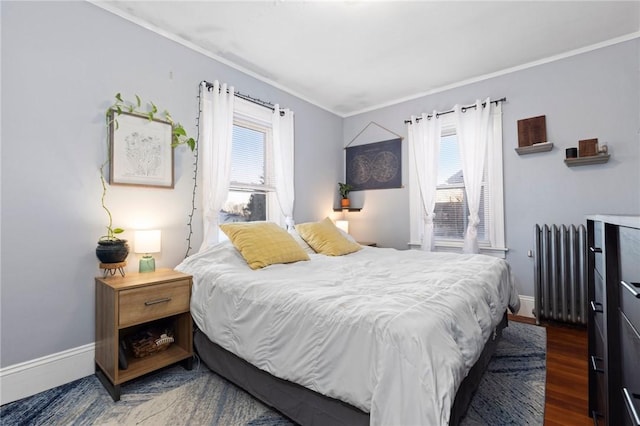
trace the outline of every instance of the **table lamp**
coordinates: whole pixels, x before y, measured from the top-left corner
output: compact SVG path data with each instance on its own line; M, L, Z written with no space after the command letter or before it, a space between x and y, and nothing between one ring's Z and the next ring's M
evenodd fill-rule
M341 229L343 231L348 234L349 232L349 224L348 220L336 220L335 223L337 228Z
M139 262L139 272L151 272L155 271L155 260L149 253L157 253L161 251L161 230L139 230L135 231L134 240L134 251L137 253L142 253L143 255Z

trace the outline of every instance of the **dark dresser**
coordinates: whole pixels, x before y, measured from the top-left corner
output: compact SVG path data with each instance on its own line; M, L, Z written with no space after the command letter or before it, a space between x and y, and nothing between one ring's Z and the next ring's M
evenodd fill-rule
M629 425L640 426L640 216L608 215L587 216L588 252L588 288L589 312L588 321L589 385L589 413L595 424L608 425Z

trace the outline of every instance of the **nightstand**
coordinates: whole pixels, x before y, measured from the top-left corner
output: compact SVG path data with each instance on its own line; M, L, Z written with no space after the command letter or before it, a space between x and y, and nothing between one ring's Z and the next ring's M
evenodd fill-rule
M358 245L359 244L363 246L377 247L377 243L375 242L362 241L358 241Z
M169 365L182 361L185 368L190 370L192 366L193 345L192 322L190 311L190 299L192 283L192 276L169 269L160 269L153 272L139 273L131 273L124 276L97 277L95 281L96 325L95 363L97 376L115 401L120 400L120 384ZM130 335L160 324L170 326L173 330L174 341L165 349L141 358L135 358L130 352L126 354L126 369L119 366L119 351L121 341Z

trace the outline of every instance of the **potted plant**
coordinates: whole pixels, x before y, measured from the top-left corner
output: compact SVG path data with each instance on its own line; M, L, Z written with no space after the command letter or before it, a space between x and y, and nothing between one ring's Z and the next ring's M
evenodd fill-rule
M123 262L129 254L129 247L126 240L119 238L118 235L125 231L121 228L114 228L113 225L112 215L105 203L107 188L105 176L105 167L109 165L110 160L111 150L109 144L110 139L107 136L107 157L100 167L100 177L102 185L102 191L101 204L108 217L107 234L100 237L98 241L98 246L96 249L96 254L99 260L103 263L116 263ZM158 112L158 109L154 103L150 102L150 108L146 111L141 110L142 104L140 97L135 95L136 100L135 103L124 100L119 92L115 96L116 101L106 109L106 124L108 130L112 122L118 128L117 117L126 112L143 116L148 117L149 120L153 120ZM194 152L196 142L194 138L188 137L184 128L180 123L174 122L169 112L165 110L162 114L164 120L172 124L172 148L185 144Z
M110 210L106 207L105 200L107 189L103 171L109 160L107 159L100 167L101 174L100 176L103 189L101 200L102 206L108 217L107 234L100 237L98 241L98 245L96 249L96 255L102 264L116 263L123 262L129 254L129 247L126 240L118 238L116 235L123 233L125 229L119 228L113 228L112 217Z
M348 194L353 190L353 186L349 184L345 183L338 183L340 195L341 195L341 207L346 208L350 207L350 201L348 197Z

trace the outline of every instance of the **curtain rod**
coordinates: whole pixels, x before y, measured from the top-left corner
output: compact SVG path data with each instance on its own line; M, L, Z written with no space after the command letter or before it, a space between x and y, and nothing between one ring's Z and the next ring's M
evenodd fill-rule
M437 112L436 114L436 118L440 117L439 116L448 114L454 112L454 109L442 112ZM461 112L466 112L467 109L472 108L476 108L476 104L461 107ZM506 97L502 97L502 98L495 100L489 102L491 103L495 103L497 106L499 102L504 102L506 101ZM408 124L412 122L409 118L409 120L404 120L404 124ZM429 114L426 118L429 119L433 117L433 114ZM422 117L416 117L416 122L422 119ZM483 107L486 106L486 102L483 102L482 105Z
M248 95L243 94L236 91L232 94L235 96L248 101L255 104L259 105L272 110L275 110L275 105L269 102L261 100L257 98L254 98ZM214 87L213 83L206 81L202 81L206 86L209 91ZM284 115L284 111L280 111L280 116ZM227 88L227 94L229 91Z

